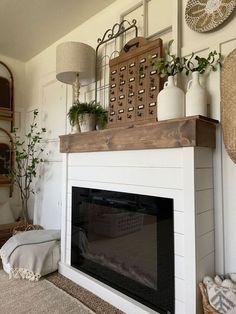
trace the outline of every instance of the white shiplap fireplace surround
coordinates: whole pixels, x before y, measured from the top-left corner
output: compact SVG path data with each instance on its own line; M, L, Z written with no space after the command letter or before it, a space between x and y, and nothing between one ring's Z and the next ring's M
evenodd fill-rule
M79 152L67 153L63 154L64 162L64 201L62 223L62 244L61 261L59 267L60 273L112 304L126 313L132 314L157 313L145 306L72 267L70 261L71 227L71 192L72 186L102 189L124 192L172 198L174 203L175 287L175 314L190 314L201 313L197 284L205 274L212 274L214 270L214 240L213 195L213 183L212 148L208 147L200 147L196 145L186 147L126 150L112 151Z

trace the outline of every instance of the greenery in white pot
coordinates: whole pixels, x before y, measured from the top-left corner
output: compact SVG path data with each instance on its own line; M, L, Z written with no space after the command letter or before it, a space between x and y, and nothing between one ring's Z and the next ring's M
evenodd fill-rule
M185 58L176 57L176 55L171 53L171 47L173 40L169 42L167 47L165 51L165 58L158 58L153 64L153 66L157 71L161 78L167 77L168 81L164 83L164 88L159 93L157 99L157 106L158 110L157 114L157 118L159 121L164 120L178 118L182 118L184 115L184 93L181 89L177 87L174 78L175 74L181 73L184 69Z
M94 124L92 127L94 131L96 124L99 125L99 128L104 128L106 124L107 120L107 113L102 107L99 103L94 103L96 102L92 101L88 103L86 102L80 103L80 102L73 104L68 113L69 120L72 127L79 123L81 128L82 128L84 123L86 123L86 119L90 116L94 119Z
M192 75L192 79L188 82L187 86L186 99L186 116L196 116L194 115L208 116L207 93L206 89L202 86L200 82L199 75L205 73L205 72L216 71L221 64L221 54L215 51L211 51L206 58L198 56L193 52L189 58L185 60L185 72L187 76L191 71Z
M43 128L39 129L37 122L38 110L33 110L33 119L28 132L21 140L17 133L17 129L13 129L13 152L15 160L15 166L10 172L10 176L13 184L14 184L19 188L21 200L22 208L21 214L20 218L22 218L26 226L29 222L28 203L31 194L34 193L33 179L38 176L38 169L40 164L44 162L41 156L44 150L42 143L43 137L43 133L45 133L47 129Z

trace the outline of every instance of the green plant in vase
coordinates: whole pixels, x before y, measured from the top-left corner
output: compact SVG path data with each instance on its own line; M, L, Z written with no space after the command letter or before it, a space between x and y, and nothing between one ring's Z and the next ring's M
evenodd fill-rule
M184 116L184 93L181 89L177 87L174 77L179 73L183 71L185 67L185 58L177 57L175 54L171 53L171 48L173 41L172 39L168 44L165 50L165 58L159 58L152 64L161 78L169 78L164 84L164 88L159 93L157 99L157 109L158 107L157 117L158 121L176 118L180 118Z
M212 71L216 71L221 64L221 54L215 51L211 51L205 59L205 57L201 57L197 55L193 52L190 57L186 59L185 66L185 72L187 76L190 73L192 73L192 79L188 82L187 86L186 101L186 116L196 116L194 115L208 116L207 93L206 89L201 86L199 76L204 73Z

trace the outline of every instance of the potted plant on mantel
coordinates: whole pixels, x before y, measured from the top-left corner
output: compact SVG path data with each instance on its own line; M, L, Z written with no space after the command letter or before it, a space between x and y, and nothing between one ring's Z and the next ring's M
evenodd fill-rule
M28 211L28 202L31 194L34 193L33 183L33 179L37 177L38 171L38 166L45 161L40 157L44 150L41 144L42 139L42 134L46 132L45 128L38 129L38 126L36 121L38 114L38 110L33 110L33 120L30 126L29 132L25 135L24 139L20 139L17 133L17 129L13 129L13 152L15 159L15 167L10 170L10 176L12 183L16 185L19 189L21 200L22 209L20 216L20 222L22 222L25 229L29 228L30 221Z
M72 105L68 113L69 121L72 127L72 133L83 132L87 132L92 131L96 129L101 129L105 127L107 120L107 113L105 109L98 103L96 103L93 101L89 103L86 102L82 103L79 102Z

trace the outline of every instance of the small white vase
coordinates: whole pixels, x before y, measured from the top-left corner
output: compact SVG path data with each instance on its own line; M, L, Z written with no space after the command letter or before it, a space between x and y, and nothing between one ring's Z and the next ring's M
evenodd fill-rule
M187 86L186 101L186 116L191 116L198 115L207 116L207 95L206 91L201 85L199 81L199 73L200 72L196 71L192 73L192 80L189 81Z
M157 98L158 110L157 114L158 120L158 121L184 117L184 104L185 96L183 91L175 85L174 78L173 76L169 76L167 81L164 85L164 89L160 91Z
M96 124L96 118L94 114L84 114L82 121L79 121L80 127L81 132L87 132L95 130Z

